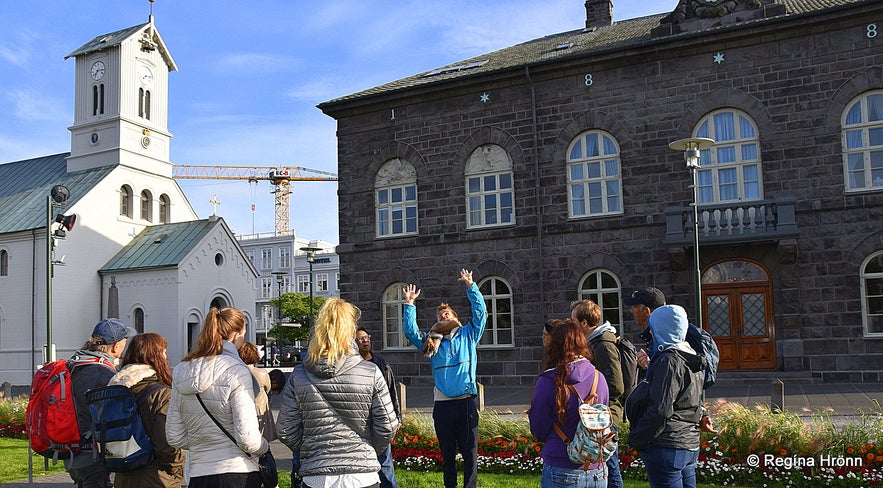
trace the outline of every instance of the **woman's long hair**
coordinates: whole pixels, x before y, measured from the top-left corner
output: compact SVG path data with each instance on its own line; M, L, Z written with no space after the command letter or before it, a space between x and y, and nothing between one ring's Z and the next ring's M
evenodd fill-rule
M149 332L136 335L129 340L125 352L122 356L120 362L120 368L124 367L129 364L144 364L153 368L157 375L158 381L163 384L170 386L172 381L171 372L166 354L168 343L164 337L156 333Z
M569 317L555 327L551 334L551 339L548 350L548 358L546 364L546 369L555 368L555 376L554 381L556 393L556 412L559 423L564 424L566 420L566 405L570 394L567 384L570 374L568 364L578 359L583 358L591 360L591 355L585 335L581 327Z
M357 324L360 313L356 307L342 299L336 298L328 298L319 310L309 343L307 356L312 364L318 364L323 357L329 366L334 366L347 356L354 353L353 348Z
M244 332L246 325L245 315L239 310L227 307L219 310L213 306L206 317L196 343L182 361L190 361L202 357L219 355L223 349L223 341L236 332Z

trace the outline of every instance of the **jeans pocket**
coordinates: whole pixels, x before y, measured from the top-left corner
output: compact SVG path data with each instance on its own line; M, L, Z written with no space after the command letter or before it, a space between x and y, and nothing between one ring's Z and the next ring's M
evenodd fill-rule
M579 486L580 480L580 476L575 474L559 472L552 472L551 476L552 486L554 488L576 487Z

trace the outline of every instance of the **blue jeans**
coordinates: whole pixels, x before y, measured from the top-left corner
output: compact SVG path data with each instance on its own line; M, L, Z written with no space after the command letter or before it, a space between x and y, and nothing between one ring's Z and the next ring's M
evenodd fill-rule
M606 462L608 472L607 483L608 488L623 488L623 483L620 468L619 452L618 447L614 452L613 456ZM618 432L616 425L613 425L613 430Z
M544 465L542 473L541 488L607 488L608 485L603 468L588 471L584 471L580 468L575 469L555 467Z
M695 469L697 464L699 451L658 447L651 445L640 454L647 469L649 485L653 488L696 488L696 483Z
M379 473L380 479L380 488L398 488L397 482L394 469L394 461L391 452L391 446L388 446L385 451L378 456L378 460L381 465L381 469Z

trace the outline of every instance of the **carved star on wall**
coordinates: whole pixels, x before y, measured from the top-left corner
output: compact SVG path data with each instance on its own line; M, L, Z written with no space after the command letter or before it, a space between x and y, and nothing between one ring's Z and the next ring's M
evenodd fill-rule
M717 52L713 57L713 62L719 65L725 61L725 56L722 52Z
M490 95L487 93L483 93L480 98L480 99L482 103L486 103L489 102L490 98Z

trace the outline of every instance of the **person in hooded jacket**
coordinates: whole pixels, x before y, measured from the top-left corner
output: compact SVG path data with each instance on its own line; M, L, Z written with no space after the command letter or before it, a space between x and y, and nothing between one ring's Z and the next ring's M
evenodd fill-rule
M283 390L277 429L278 437L300 461L299 473L304 486L312 488L340 487L355 488L377 488L380 484L378 455L384 452L395 435L398 422L384 375L374 363L362 360L355 343L356 329L360 312L355 306L339 298L329 298L320 309L312 333L305 360L292 371Z
M586 337L581 327L573 319L568 319L552 329L547 354L546 369L537 379L528 415L531 434L539 441L544 443L540 454L543 461L541 488L573 487L578 488L607 488L606 466L604 462L591 463L584 472L582 464L575 464L571 462L567 453L567 445L556 431L560 430L567 439L573 439L579 422L579 406L590 393L597 376L596 397L592 403L609 404L608 384L602 373L593 366Z
M626 414L631 424L628 444L640 452L646 467L650 486L654 488L682 487L692 488L696 486L695 470L700 446L700 421L705 411L700 402L704 378L701 367L701 359L685 340L689 324L685 310L678 305L665 305L654 310L649 317L649 329L652 334L652 344L646 377L626 400Z
M171 447L168 443L165 432L166 416L171 395L171 373L166 354L168 343L164 337L155 333L142 333L131 338L120 363L121 369L109 381L108 385L122 385L128 387L138 399L139 412L154 447L155 460L149 465L134 471L115 473L113 485L117 488L176 488L182 486L184 457L181 450Z
M245 316L238 310L231 308L218 309L211 307L195 346L174 369L172 375L172 392L167 416L166 433L170 446L189 450L190 488L261 488L258 457L269 449L269 444L260 434L254 398L259 388L250 371L240 358L236 348L244 342L246 330ZM231 440L210 417L206 409L235 440Z

